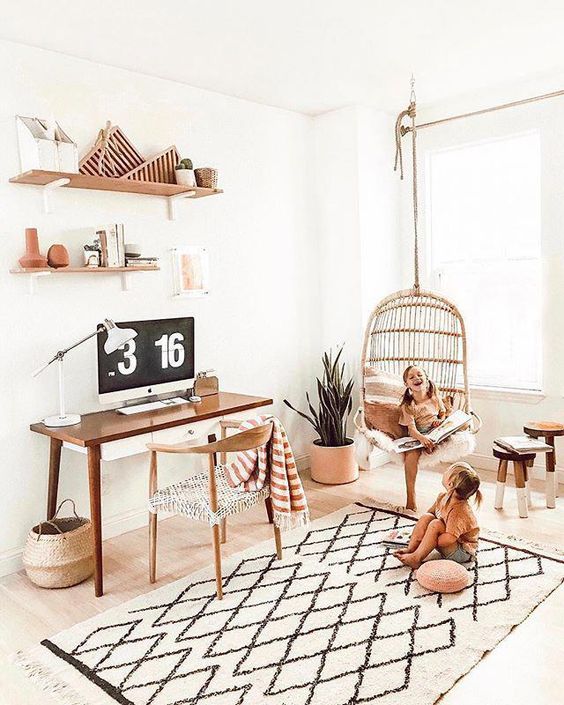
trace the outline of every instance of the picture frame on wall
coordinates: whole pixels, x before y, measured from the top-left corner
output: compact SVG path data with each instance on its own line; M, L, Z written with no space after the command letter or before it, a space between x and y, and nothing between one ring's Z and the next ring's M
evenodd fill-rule
M173 248L172 253L174 297L200 297L207 296L210 291L210 277L209 258L207 249L202 246L191 245Z

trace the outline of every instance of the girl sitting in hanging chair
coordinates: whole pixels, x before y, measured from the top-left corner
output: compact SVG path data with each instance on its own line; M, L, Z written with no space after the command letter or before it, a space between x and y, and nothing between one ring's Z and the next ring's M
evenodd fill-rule
M403 380L406 388L400 403L400 424L407 427L409 435L423 444L425 452L432 453L436 446L425 434L440 425L447 415L446 407L435 386L422 368L410 364L403 373ZM408 450L404 455L404 461L407 496L406 509L416 510L415 485L421 449Z

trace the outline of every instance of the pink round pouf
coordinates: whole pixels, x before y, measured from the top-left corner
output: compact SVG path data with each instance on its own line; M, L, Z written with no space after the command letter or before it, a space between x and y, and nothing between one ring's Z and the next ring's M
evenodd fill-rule
M426 589L434 592L445 593L451 593L458 592L467 587L469 580L468 570L461 565L451 560L431 560L423 563L417 571L415 576L420 585Z

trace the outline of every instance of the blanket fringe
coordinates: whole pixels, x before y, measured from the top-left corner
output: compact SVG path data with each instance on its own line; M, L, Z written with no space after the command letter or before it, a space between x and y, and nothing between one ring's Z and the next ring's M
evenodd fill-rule
M43 691L53 697L57 705L87 705L83 695L80 694L65 682L59 679L45 666L26 657L22 651L19 651L11 657L11 662L17 667L23 670L27 678Z
M309 509L303 510L303 511L287 513L279 512L275 510L273 514L274 525L282 531L290 531L299 528L307 528L310 523Z

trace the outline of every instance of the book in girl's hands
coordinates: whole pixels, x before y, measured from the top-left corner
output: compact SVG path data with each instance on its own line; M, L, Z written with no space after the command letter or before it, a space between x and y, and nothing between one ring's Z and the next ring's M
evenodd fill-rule
M440 425L424 435L436 444L440 443L448 437L471 422L472 418L468 413L460 410L456 410L443 421ZM402 453L410 450L423 448L423 444L418 440L411 437L404 437L394 441L392 450L397 453Z
M554 448L540 440L524 435L523 436L507 437L502 437L495 439L494 443L502 449L519 454L537 453L548 452L552 452Z
M397 528L392 530L385 535L382 543L388 546L400 547L404 547L408 545L411 536L412 528L405 527L403 528Z

